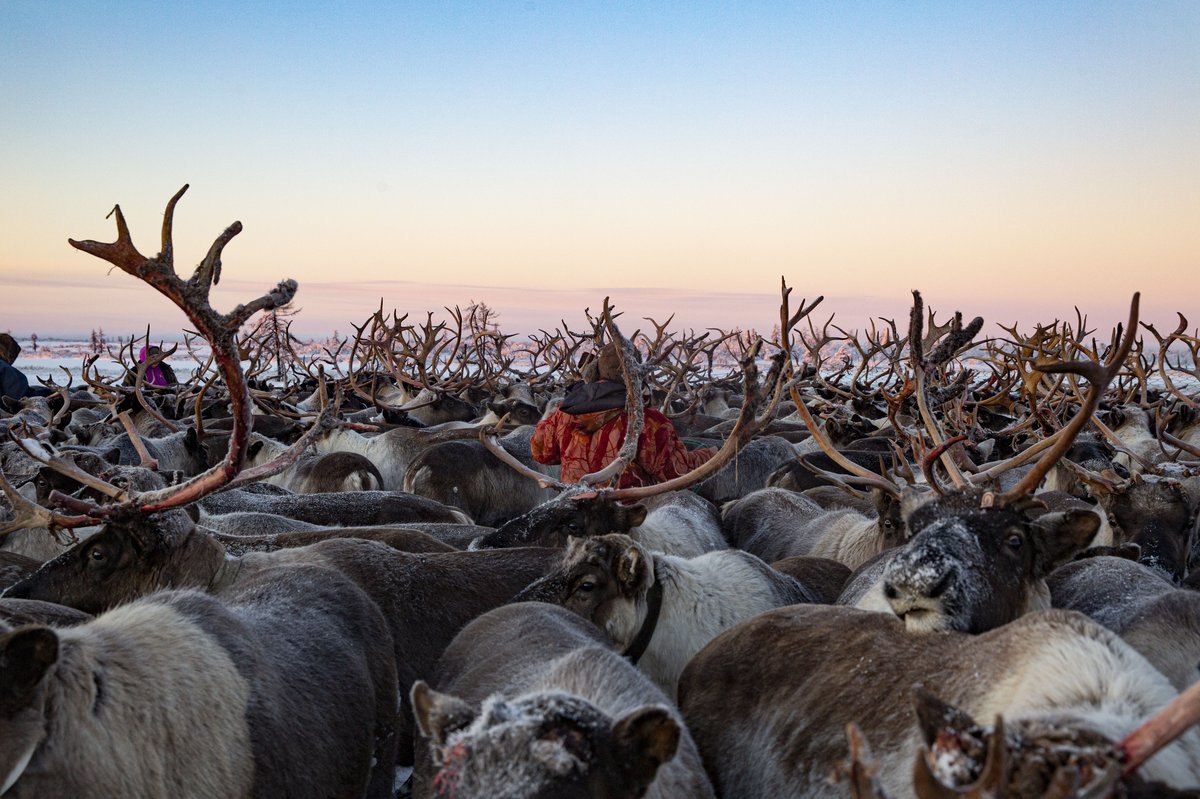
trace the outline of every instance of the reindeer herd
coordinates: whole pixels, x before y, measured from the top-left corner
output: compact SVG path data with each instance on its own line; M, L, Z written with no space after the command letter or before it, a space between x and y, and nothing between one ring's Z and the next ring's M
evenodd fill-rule
M1200 486L1200 340L1184 318L1166 334L1140 320L1137 294L1126 321L1099 339L1083 316L983 338L983 320L937 322L916 293L906 329L887 319L860 333L813 321L820 299L793 310L784 284L778 328L769 339L735 332L673 333L657 322L626 337L607 302L586 331L540 331L520 347L475 309L417 323L379 309L348 339L314 357L288 351L290 336L256 337L247 322L292 300L294 280L222 315L208 303L238 222L222 233L188 279L175 273L171 225L183 189L168 202L157 256L139 253L118 206L116 242L70 241L168 296L211 348L185 383L157 389L143 379L164 351L111 382L84 366L85 389L69 384L0 412L0 797L379 797L513 798L1014 797L1200 796L1200 584L1193 579ZM587 377L601 340L619 344L630 418L625 444L610 465L569 485L530 455L532 427L558 405L568 384ZM654 486L612 487L636 453L643 403L665 412L689 446L715 447L717 455L688 474Z

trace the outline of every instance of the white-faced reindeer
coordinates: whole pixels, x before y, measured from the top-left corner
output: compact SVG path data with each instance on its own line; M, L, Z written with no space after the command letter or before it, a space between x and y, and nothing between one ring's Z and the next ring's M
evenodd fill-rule
M1092 511L1075 509L1043 514L1031 494L1071 445L1074 438L1091 417L1105 389L1122 366L1132 346L1137 328L1139 295L1134 294L1127 328L1104 362L1058 362L1038 365L1043 372L1081 374L1090 382L1082 407L1062 429L1015 458L966 478L944 447L948 441L926 412L929 429L938 447L931 453L942 459L956 487L948 492L940 487L927 458L924 465L938 494L924 502L910 501L903 514L910 539L903 547L886 552L850 579L839 602L898 615L912 631L949 630L980 632L1005 623L1030 610L1050 606L1045 576L1091 542L1100 526L1100 518ZM998 493L977 488L971 481L985 479L1039 455L1036 464L1009 491ZM918 401L925 405L923 377L927 364L918 354L914 357ZM909 339L919 340L919 328Z

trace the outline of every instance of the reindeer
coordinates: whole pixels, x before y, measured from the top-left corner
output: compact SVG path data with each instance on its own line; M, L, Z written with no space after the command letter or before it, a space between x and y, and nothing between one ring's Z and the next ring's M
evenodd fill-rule
M1045 577L1093 540L1100 526L1099 516L1088 510L1073 509L1049 514L1032 510L1037 501L1028 496L1072 445L1075 436L1091 417L1102 395L1129 353L1137 327L1139 295L1133 295L1128 326L1103 364L1096 361L1044 363L1037 368L1047 373L1083 374L1090 382L1085 402L1071 421L1028 453L979 473L974 478L993 477L999 471L1041 452L1035 466L1011 489L1001 494L978 488L966 478L948 452L949 442L929 415L922 375L951 348L942 343L927 362L919 352L913 358L918 377L916 394L936 446L923 461L923 468L938 494L934 499L916 500L910 492L901 509L911 538L902 548L887 551L851 577L838 602L901 616L909 630L924 631L952 629L979 633L1005 623L1030 610L1050 606ZM956 487L949 492L941 488L933 471L933 463L940 458ZM914 324L909 340L918 341L921 330ZM878 479L873 474L864 473L862 480ZM918 320L919 294L913 317Z
M1134 543L1140 547L1140 561L1177 583L1187 577L1190 555L1196 541L1196 501L1182 482L1176 479L1137 474L1129 481L1119 485L1093 480L1089 485L1112 524L1113 544Z
M429 498L460 509L481 525L496 526L527 513L554 496L554 492L522 478L489 453L479 441L448 441L431 446L414 458L404 477L403 490ZM524 426L500 440L500 445L529 468L554 476L557 470L533 462L529 443L533 428Z
M764 488L722 507L722 524L731 543L769 562L800 555L807 555L835 560L854 570L882 551L902 545L906 538L906 530L897 493L874 489L873 496L877 516L867 516L848 508L826 509L810 498L781 488Z
M687 559L647 550L627 536L616 534L584 539L571 539L558 568L519 594L517 599L546 601L559 604L589 620L607 633L625 655L640 666L668 696L674 696L678 678L688 660L719 632L764 610L794 603L819 601L817 595L752 555L731 548Z
M1116 635L1079 614L1056 610L1035 612L977 637L951 631L912 636L899 618L845 607L799 605L765 612L721 634L691 660L680 679L679 704L719 795L727 799L773 796L842 797L846 790L827 781L846 750L842 733L851 722L860 726L875 755L874 773L884 795L895 797L966 795L1003 796L1009 779L1037 765L1049 740L1098 749L1119 772L1111 753L1113 745L1177 695L1166 678ZM1011 763L1011 770L990 771L976 793L914 793L914 756L925 741L917 718L937 715L939 708L911 707L912 690L920 684L960 711L949 726L960 732L972 717L990 719L1003 714L1005 735L997 728L994 740L1007 751L988 759L994 764ZM1142 767L1143 776L1180 789L1200 782L1200 732L1190 730ZM1038 791L1024 790L1019 795L1041 796L1056 768L1051 761Z
M383 490L383 476L375 465L362 455L349 452L337 452L324 455L303 456L292 466L278 474L265 478L262 482L286 488L293 493L310 494ZM250 467L266 464L283 455L289 447L268 437L253 434L249 448L247 462Z
M1119 635L1168 678L1178 690L1184 690L1200 678L1200 595L1193 591L1177 588L1155 569L1129 559L1111 556L1088 557L1060 567L1047 577L1053 606L1081 612Z
M718 471L698 484L696 491L699 495L719 507L726 503L742 497L751 492L766 487L769 476L783 464L795 459L796 451L791 443L776 435L767 435L750 441L737 454L733 460Z
M470 518L460 511L429 499L399 491L361 491L315 494L268 494L255 491L232 489L204 498L199 505L207 514L224 514L246 511L269 513L322 526L339 525L396 524L419 521L455 523L471 523Z
M78 626L57 629L36 623L12 629L0 623L0 685L6 698L0 709L1 790L9 797L213 796L390 797L395 749L396 676L388 630L376 606L348 580L325 568L263 574L222 601L191 591L157 593Z
M1069 561L1092 540L1099 526L1099 517L1089 510L1043 513L1025 501L1011 501L1001 506L981 508L984 492L963 492L933 498L918 507L905 507L906 525L913 536L906 545L886 552L852 576L838 602L897 615L911 631L954 630L977 633L999 626L1029 611L1050 606L1050 595L1044 579L1057 567Z
M400 688L404 697L418 675L427 673L453 635L473 617L504 602L552 568L559 558L554 550L514 549L491 552L453 552L414 554L398 551L383 543L352 538L328 538L309 545L231 555L217 539L200 531L182 511L106 526L101 532L78 544L5 592L4 597L52 601L88 612L97 613L165 587L186 587L204 590L219 598L238 592L261 572L319 567L347 575L376 603L390 630ZM401 725L401 762L407 764L411 750L410 728ZM430 615L427 597L440 597L437 613Z
M410 427L396 427L374 436L369 437L350 429L340 428L327 432L315 441L317 453L351 452L361 455L377 466L383 476L384 490L400 490L404 483L404 476L412 462L423 450L439 442L477 438L478 428L455 428L433 431Z
M728 548L729 543L722 531L719 514L712 504L691 491L676 490L643 498L640 503L647 511L641 523L629 529L627 535L647 549L684 558L696 557L705 553Z
M420 681L412 689L412 705L423 737L414 778L414 797L452 796L462 799L550 796L566 799L601 796L617 799L709 799L713 794L690 736L670 701L646 678L613 651L595 627L558 608L541 603L519 603L492 610L464 628L447 649L432 679L438 691Z

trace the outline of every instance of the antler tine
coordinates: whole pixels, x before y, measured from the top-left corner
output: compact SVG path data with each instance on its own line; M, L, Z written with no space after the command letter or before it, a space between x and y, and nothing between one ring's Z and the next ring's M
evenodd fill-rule
M867 739L858 726L852 722L846 728L849 751L849 760L838 764L834 779L839 781L844 778L848 781L852 799L887 799L876 777L878 766L874 761Z
M790 391L790 396L796 406L797 412L808 428L813 440L817 443L822 452L832 460L851 474L870 481L872 485L890 493L895 497L899 497L899 489L893 484L889 485L878 475L847 458L835 448L816 423L795 386L791 386Z
M496 435L507 418L506 414L491 428L482 425L478 430L478 438L485 448L499 460L522 475L536 481L541 488L553 488L560 491L578 490L578 486L573 486L530 468L515 457L501 446Z
M936 493L941 494L946 493L938 481L932 464L955 444L967 441L967 436L959 435L948 439L928 450L921 460L921 467L926 480Z
M1111 351L1107 360L1102 364L1095 361L1076 361L1041 364L1034 367L1045 373L1072 373L1084 376L1089 382L1088 395L1083 405L1069 423L1054 435L1059 438L1019 483L1000 497L1004 501L1009 501L1024 494L1033 492L1051 468L1070 448L1076 435L1091 418L1113 376L1119 371L1130 351L1137 331L1140 300L1140 293L1135 293L1131 301L1128 323L1118 346Z
M781 276L781 296L780 319L781 346L787 349L788 345L786 331L789 331L812 312L824 299L823 295L816 297L811 303L807 303L802 299L800 308L794 314L790 314L790 303L789 299L792 289L786 285L786 278Z
M894 485L889 485L884 478L877 476L870 478L853 475L841 475L822 469L809 461L799 460L800 465L812 474L825 480L831 484L857 497L865 497L865 494L852 487L852 484L862 485L877 488L897 496Z
M62 406L53 416L47 425L50 427L57 427L60 422L68 415L72 402L69 391L73 384L73 375L69 369L64 366L59 366L67 374L67 384L63 386L56 385L52 377L42 382L48 387L54 386L56 392L62 400Z

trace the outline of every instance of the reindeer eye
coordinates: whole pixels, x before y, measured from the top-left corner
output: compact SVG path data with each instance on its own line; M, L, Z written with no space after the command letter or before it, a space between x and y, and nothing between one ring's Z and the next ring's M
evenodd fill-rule
M584 580L577 584L576 590L588 593L596 589L596 583L591 580Z
M103 562L108 555L102 547L97 546L92 548L89 553L90 559L96 562Z
M1012 534L1007 538L1006 543L1008 547L1014 550L1019 550L1023 543L1023 537L1017 534Z

